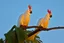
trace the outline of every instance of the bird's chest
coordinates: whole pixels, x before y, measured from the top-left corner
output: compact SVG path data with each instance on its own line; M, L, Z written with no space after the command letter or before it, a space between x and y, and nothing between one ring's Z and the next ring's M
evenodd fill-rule
M29 23L30 19L30 16L25 16L24 19L24 23L26 23L24 24Z
M48 26L49 21L47 20L45 20L43 24L44 24L44 28L47 28Z

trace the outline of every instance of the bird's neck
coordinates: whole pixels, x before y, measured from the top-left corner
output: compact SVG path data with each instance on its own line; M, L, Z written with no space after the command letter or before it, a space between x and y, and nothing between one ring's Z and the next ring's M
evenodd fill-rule
M50 15L48 14L44 17L45 19L46 20L50 20Z
M29 14L27 15L30 16L30 14L29 10L26 10L25 15Z

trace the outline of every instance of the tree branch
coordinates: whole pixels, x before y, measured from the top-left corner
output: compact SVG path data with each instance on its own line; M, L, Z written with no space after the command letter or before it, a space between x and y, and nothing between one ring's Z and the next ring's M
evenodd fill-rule
M26 28L40 28L36 30L29 34L28 33L28 37L29 37L36 33L40 31L46 31L53 30L60 29L64 29L64 26L55 27L49 28L44 28L40 26L29 26Z
M28 27L25 26L27 29L30 29L30 28L38 28L37 30L34 31L29 34L28 34L28 37L32 36L34 34L40 31L49 31L50 30L64 29L64 26L52 27L52 28L44 28L40 26L28 26ZM14 25L10 31L12 31L13 29L16 28L16 25ZM23 26L24 27L24 26Z

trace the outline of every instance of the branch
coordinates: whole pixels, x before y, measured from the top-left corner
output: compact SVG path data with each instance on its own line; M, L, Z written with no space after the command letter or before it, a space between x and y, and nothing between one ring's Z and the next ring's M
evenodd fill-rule
M36 30L29 34L28 33L28 37L29 37L36 33L40 31L46 31L53 30L60 29L64 29L64 26L56 27L48 28L44 28L40 26L29 26L26 28L40 28Z
M39 28L36 30L30 33L30 34L28 34L28 37L32 36L34 34L40 31L49 31L49 30L64 29L64 26L52 27L52 28L44 28L40 26L28 26L28 27L25 26L27 29L30 29L30 28ZM12 31L14 28L16 28L16 25L13 26L10 31ZM23 26L24 27L24 26Z

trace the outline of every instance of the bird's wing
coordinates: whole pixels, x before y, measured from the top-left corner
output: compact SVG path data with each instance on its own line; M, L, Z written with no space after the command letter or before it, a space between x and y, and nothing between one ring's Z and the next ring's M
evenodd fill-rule
M23 25L24 18L24 14L21 14L19 17L18 21L18 25L19 27L22 23Z
M43 25L44 19L45 18L40 18L37 25L40 26L41 26L42 23Z

